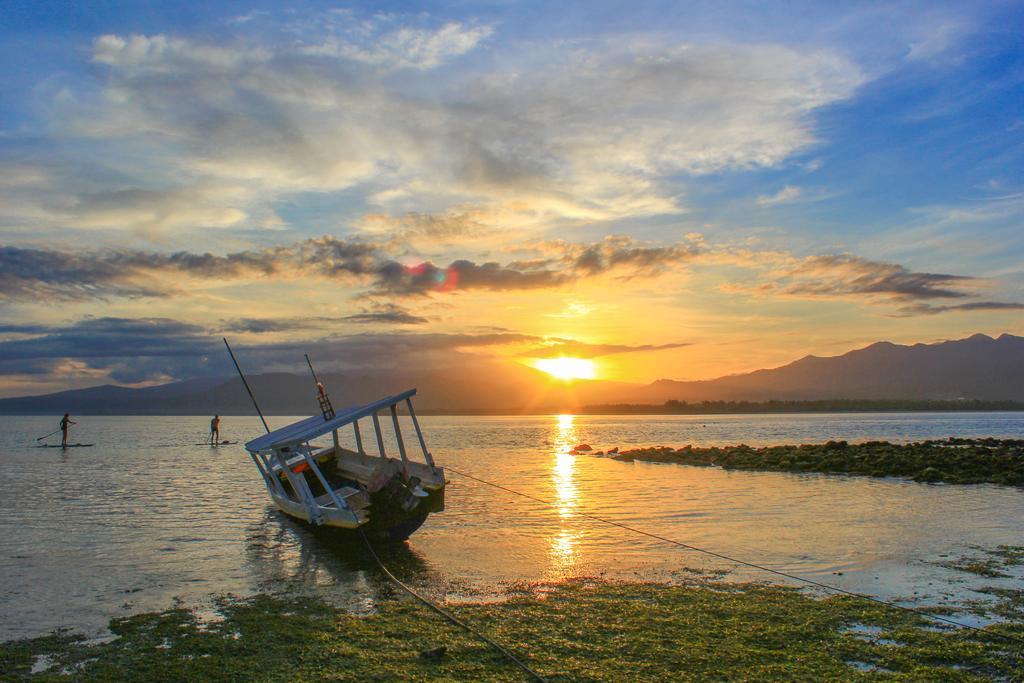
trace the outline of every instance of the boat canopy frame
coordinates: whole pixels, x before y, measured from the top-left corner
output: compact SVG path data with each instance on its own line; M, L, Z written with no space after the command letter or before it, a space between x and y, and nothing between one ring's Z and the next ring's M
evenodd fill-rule
M409 390L365 405L351 407L337 412L333 418L326 419L321 415L316 415L264 434L246 443L245 448L251 452L272 450L300 444L369 416L381 410L395 406L404 401L408 404L411 415L415 415L409 399L416 394L416 389Z
M380 458L387 457L378 411L388 410L391 415L394 433L404 470L408 473L409 460L398 419L398 405L404 402L414 427L424 460L434 475L437 471L432 455L428 449L411 401L416 392L416 388L361 406L355 406L336 413L333 417L316 415L267 433L246 443L245 447L259 470L270 493L286 499L290 498L279 478L273 474L278 470L286 476L298 500L307 510L310 521L319 525L324 523L323 513L330 508L317 502L305 478L293 468L303 463L313 472L329 496L334 508L340 512L347 512L354 522L359 523L358 515L328 482L313 456L310 441L329 432L333 433L334 447L339 448L338 429L351 423L359 455L371 455L365 451L358 421L369 416L372 420Z

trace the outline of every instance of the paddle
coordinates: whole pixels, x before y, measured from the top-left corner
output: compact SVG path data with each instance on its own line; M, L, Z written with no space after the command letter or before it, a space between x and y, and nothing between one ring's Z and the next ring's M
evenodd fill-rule
M58 428L58 429L44 436L40 437L39 437L35 440L40 441L61 431L61 428Z

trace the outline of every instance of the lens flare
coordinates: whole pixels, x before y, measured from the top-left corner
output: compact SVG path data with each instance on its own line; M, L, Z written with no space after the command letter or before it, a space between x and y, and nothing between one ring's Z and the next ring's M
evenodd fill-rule
M454 266L450 266L446 269L439 268L428 262L408 263L403 266L406 274L413 281L409 284L414 290L422 287L444 292L450 292L457 288L459 281L459 270Z

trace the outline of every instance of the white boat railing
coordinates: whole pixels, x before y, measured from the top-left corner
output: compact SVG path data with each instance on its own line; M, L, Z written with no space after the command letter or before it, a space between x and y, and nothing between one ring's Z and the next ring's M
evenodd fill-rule
M410 462L402 434L397 405L404 401L416 433L424 461L434 475L438 474L433 457L427 446L411 400L415 389L360 408L351 409L334 419L325 418L324 422L338 422L327 427L312 418L293 424L249 442L246 446L258 469L271 496L295 501L306 508L310 521L319 525L324 523L324 516L331 508L318 503L305 476L295 470L296 462L289 462L294 455L311 470L328 495L336 511L348 513L358 523L360 518L349 505L344 496L340 496L324 475L312 454L313 448L308 441L331 430L336 453L339 446L338 429L352 423L356 449L360 455L373 456L365 451L359 424L360 418L371 417L378 449L377 457L387 459L382 427L378 414L379 410L388 409L391 415L394 436L401 460L404 475L408 478ZM288 495L277 472L284 473L295 495ZM273 438L280 433L280 441Z

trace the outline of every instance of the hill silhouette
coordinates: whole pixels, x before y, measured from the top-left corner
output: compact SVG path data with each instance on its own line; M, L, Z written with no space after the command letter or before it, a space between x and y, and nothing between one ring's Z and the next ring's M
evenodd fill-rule
M703 381L659 380L645 385L594 380L565 383L554 381L539 371L518 364L481 360L449 369L350 373L324 373L322 377L337 407L356 404L411 387L419 388L418 408L423 411L531 413L578 410L592 404L661 404L667 401L806 401L839 399L1024 401L1024 338L1007 334L994 338L979 334L964 339L931 344L902 345L880 342L834 357L807 356L781 367ZM79 414L252 414L252 407L239 379L234 376L185 380L154 387L134 388L107 385L37 396L0 399L0 414L54 414L68 411ZM313 385L309 375L281 373L255 374L249 380L265 414L308 414L316 411Z

